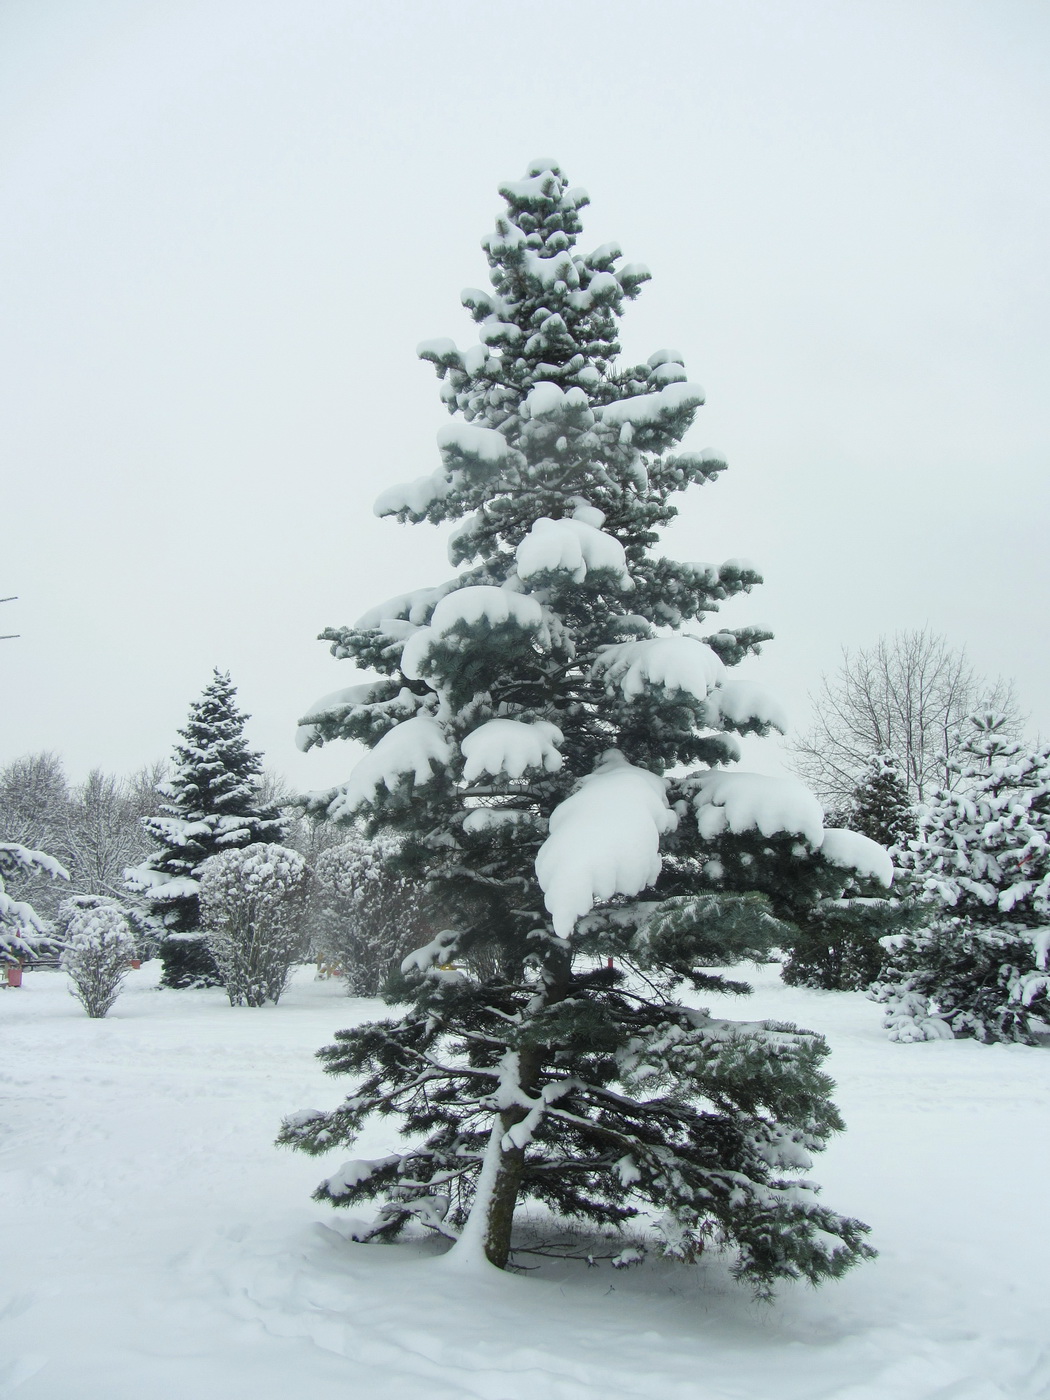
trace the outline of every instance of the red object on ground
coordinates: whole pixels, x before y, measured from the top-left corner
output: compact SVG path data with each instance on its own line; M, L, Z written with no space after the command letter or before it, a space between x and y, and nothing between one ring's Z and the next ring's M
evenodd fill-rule
M21 965L15 964L7 965L6 972L7 984L12 987L19 987L22 983L22 976L23 970Z
M130 965L132 969L139 969L141 966L141 960L136 958L130 959Z

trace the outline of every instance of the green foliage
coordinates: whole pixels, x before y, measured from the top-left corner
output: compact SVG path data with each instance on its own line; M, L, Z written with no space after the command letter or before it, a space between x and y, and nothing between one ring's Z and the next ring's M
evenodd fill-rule
M143 863L127 872L127 887L147 900L152 918L164 930L159 949L164 968L161 984L172 987L223 985L223 978L202 934L199 898L201 869L209 857L252 844L280 842L285 824L275 806L262 800L259 789L262 764L260 755L250 749L242 733L248 716L237 708L229 675L216 672L200 698L191 705L189 720L174 751L171 775L157 789L166 799L159 815L145 819L144 827L157 846Z
M683 562L651 552L681 490L717 479L726 466L719 455L678 450L704 398L674 351L658 351L644 364L620 363L616 322L649 274L610 244L584 255L575 249L586 195L544 161L502 191L508 205L485 244L493 290L463 293L481 343L461 352L450 340L424 342L418 353L435 367L452 421L438 434L441 463L429 476L383 491L375 510L406 522L459 520L449 544L456 578L382 603L352 625L326 631L333 652L380 676L324 699L302 718L301 747L352 737L368 746L347 782L312 801L329 818L397 834L398 873L419 882L439 932L404 960L386 995L409 1008L398 1018L344 1031L320 1054L329 1072L354 1079L351 1095L332 1111L292 1114L280 1141L315 1154L351 1145L371 1117L389 1118L400 1148L375 1161L347 1161L317 1191L337 1206L379 1202L369 1237L394 1235L412 1219L503 1266L511 1255L514 1205L525 1198L594 1225L617 1225L657 1206L667 1249L693 1249L712 1237L734 1252L737 1270L763 1293L780 1277L820 1281L871 1255L862 1224L826 1209L800 1174L841 1123L831 1100L821 1037L789 1026L724 1022L678 999L691 989L748 990L722 976L727 964L768 956L798 905L871 884L821 855L821 828L735 831L704 835L694 800L706 774L739 758L738 733L764 734L779 723L776 703L750 682L731 687L727 670L758 650L770 634L754 626L699 633L707 615L762 582L752 565Z

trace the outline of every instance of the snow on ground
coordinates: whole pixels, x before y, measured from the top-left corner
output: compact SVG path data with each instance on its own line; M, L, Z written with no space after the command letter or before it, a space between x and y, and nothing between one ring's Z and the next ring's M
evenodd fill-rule
M827 1033L848 1131L816 1162L830 1204L868 1220L881 1259L824 1288L785 1287L773 1308L755 1304L712 1256L693 1267L651 1261L630 1272L555 1263L528 1275L465 1276L447 1269L432 1242L359 1246L348 1241L353 1217L309 1200L310 1189L348 1154L315 1160L270 1146L284 1112L334 1103L346 1087L320 1073L311 1054L335 1029L383 1010L303 971L279 1008L230 1009L221 992L161 992L149 967L137 972L105 1022L88 1021L58 972L28 972L22 989L0 993L3 1087L0 1096L0 1187L4 1204L0 1264L0 1395L26 1400L423 1400L909 1400L997 1400L1050 1395L1050 1312L1046 1244L1050 1111L1050 1050L936 1041L907 1047L889 1043L879 1028L880 1009L859 996L786 989L770 968L756 970L757 991L741 1014L793 1019ZM383 1126L362 1140L354 1155L380 1156L390 1141Z

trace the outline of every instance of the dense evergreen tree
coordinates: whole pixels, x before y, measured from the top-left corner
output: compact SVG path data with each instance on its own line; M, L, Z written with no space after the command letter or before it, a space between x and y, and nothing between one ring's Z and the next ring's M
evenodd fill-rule
M796 927L783 973L786 982L832 990L857 990L866 988L880 975L886 956L881 940L909 928L918 916L911 882L898 880L892 897L866 894L855 880L839 889L822 888L809 895L805 882L791 881L778 911ZM837 815L844 826L895 852L915 833L915 816L898 762L893 754L885 751L872 755L846 806Z
M406 960L395 999L412 1003L405 1015L340 1033L322 1055L329 1071L358 1079L353 1095L332 1112L304 1111L287 1119L281 1140L314 1153L352 1142L372 1114L395 1115L410 1144L376 1161L348 1161L316 1194L338 1205L381 1200L372 1235L392 1235L413 1218L457 1241L452 1258L507 1263L516 1201L527 1196L565 1214L607 1226L658 1205L667 1249L691 1256L712 1236L735 1253L737 1270L766 1292L776 1279L833 1277L869 1253L863 1225L827 1209L796 1175L842 1124L831 1100L821 1037L788 1025L723 1021L676 999L678 988L748 990L712 969L766 952L788 934L755 876L785 895L802 881L827 892L886 872L887 856L855 832L825 833L818 804L797 782L721 770L740 756L735 733L764 733L782 723L778 704L755 683L728 674L769 635L756 628L721 629L702 639L690 629L720 603L761 581L748 563L684 564L652 552L658 529L677 514L670 497L725 470L718 454L675 450L704 399L674 350L621 366L616 320L650 274L610 243L583 257L575 249L586 194L544 161L501 190L508 208L485 243L493 290L464 292L482 343L461 353L451 341L424 342L452 419L437 437L443 460L436 473L381 495L376 512L415 522L461 520L449 543L453 565L469 565L448 583L388 601L351 626L326 632L335 652L382 677L324 699L303 720L304 744L351 737L369 747L347 783L317 801L329 815L395 829L404 843L400 866L425 882L440 933Z
M280 842L284 824L275 807L260 799L259 782L262 769L261 756L250 749L242 733L247 716L237 708L230 676L216 671L201 697L192 704L186 729L179 731L182 742L175 747L171 774L157 789L167 799L158 815L145 819L144 826L158 846L144 862L126 872L127 888L146 896L153 916L163 931L160 944L164 986L222 985L222 978L201 932L199 898L201 865L211 856L254 843Z
M955 784L938 792L925 812L919 836L901 858L927 897L927 917L920 928L892 939L892 953L882 981L872 993L888 1006L886 1024L893 1039L914 1040L963 1035L981 1040L1033 1042L1050 1028L1050 976L1046 964L1050 921L1050 747L1030 749L1009 736L1009 726L997 711L983 711L970 718L959 758L953 760Z
M852 795L846 825L884 846L891 848L903 848L916 833L916 815L898 757L890 751L881 751L871 756Z

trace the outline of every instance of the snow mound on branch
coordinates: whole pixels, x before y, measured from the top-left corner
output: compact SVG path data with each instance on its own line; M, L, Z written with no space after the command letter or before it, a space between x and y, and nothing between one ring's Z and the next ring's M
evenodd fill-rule
M823 855L834 865L853 870L863 876L873 878L887 888L893 883L893 864L886 850L879 844L860 833L846 829L828 828L824 832L820 848Z
M463 627L474 628L484 623L490 629L510 622L525 631L539 632L545 623L543 609L535 598L493 586L477 585L460 589L442 598L434 610L429 627L419 627L408 639L403 649L400 663L403 674L410 679L423 679L422 668L434 642Z
M548 381L539 381L530 391L523 404L524 415L534 419L558 417L567 412L576 413L590 409L589 401L585 392L579 387L573 387L566 391L558 384Z
M594 771L582 779L576 791L552 811L549 824L550 834L537 853L535 868L557 935L568 938L578 918L590 911L595 903L608 901L619 894L633 896L656 881L661 871L660 836L676 828L677 816L668 806L664 780L647 770L633 766L615 749L605 754Z
M564 571L570 573L576 583L582 582L589 571L606 571L619 577L623 589L633 588L633 583L627 570L623 545L611 535L580 518L553 519L543 516L537 519L516 550L518 577L525 581L544 571Z
M406 510L415 515L424 516L431 505L445 498L452 487L444 469L438 469L432 473L409 482L388 487L377 497L373 507L374 513L378 518L396 514Z
M329 815L333 818L373 802L380 783L392 792L405 775L411 773L415 787L423 785L433 779L434 765L447 766L452 756L451 746L441 725L429 716L421 715L404 721L391 730L358 762L346 784L329 809Z
M348 1194L364 1181L376 1174L402 1161L400 1155L392 1155L380 1159L366 1160L359 1159L345 1162L332 1177L328 1178L325 1183L330 1195L335 1199Z
M777 778L755 773L711 771L698 778L698 791L693 800L700 834L708 840L727 830L737 834L756 829L768 838L781 833L802 835L813 848L820 848L823 838L823 811L818 801L802 784L791 778Z
M352 709L375 702L384 692L384 682L372 682L353 686L332 692L322 697L312 705L298 723L295 739L296 748L305 753L313 746L320 732L318 722L325 719L342 720ZM399 696L409 705L420 702L412 693L403 687Z
M734 679L725 682L718 690L716 698L720 714L735 725L743 725L752 720L771 726L783 734L787 733L789 726L787 713L781 702L761 685L749 680Z
M434 610L429 629L437 636L444 636L461 624L475 626L483 622L492 627L511 622L526 630L538 630L543 624L543 610L537 600L527 595L512 592L507 589L484 585L472 585L458 590L442 598Z
M440 429L437 434L437 444L443 454L454 454L465 458L478 460L488 465L498 465L505 461L510 449L505 437L497 430L463 422L451 422Z
M685 382L678 382L667 385L655 393L639 395L606 405L599 410L603 424L609 426L621 426L628 423L635 427L644 427L659 423L667 415L702 406L705 400L705 392L699 384Z
M536 768L555 773L562 765L562 757L556 746L562 742L562 732L552 723L541 721L528 724L512 719L493 719L480 726L462 740L461 749L466 761L463 774L465 781L472 782L485 773L495 776L502 773L513 779L519 779L528 768Z
M429 613L438 601L459 586L459 580L454 578L441 585L414 590L387 600L363 613L354 625L356 629L365 631L379 628L385 623L404 620L415 626L423 625L427 620Z
M477 807L468 811L464 818L463 831L469 834L477 834L495 829L506 828L524 824L535 826L543 820L529 810L501 808Z
M660 685L669 690L681 690L703 702L725 679L725 665L712 649L695 638L677 636L637 640L600 647L593 667L594 675L603 675L610 685L619 685L628 702L638 697L650 686Z

